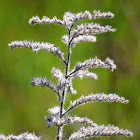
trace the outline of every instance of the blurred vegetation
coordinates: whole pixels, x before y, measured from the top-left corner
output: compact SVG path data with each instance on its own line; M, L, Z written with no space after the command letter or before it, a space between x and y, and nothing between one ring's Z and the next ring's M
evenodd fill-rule
M61 41L61 36L66 33L65 29L56 25L44 25L29 26L28 21L31 17L37 15L41 17L45 15L51 18L55 16L61 19L65 11L70 11L74 13L87 10L91 12L96 9L102 12L107 11L112 11L115 15L115 19L99 19L92 22L98 22L102 25L110 24L118 30L114 33L108 33L97 35L97 43L79 43L73 50L71 61L71 69L78 60L82 62L86 59L97 56L103 60L108 56L113 59L117 65L117 69L112 74L109 70L103 69L90 70L98 74L99 79L95 81L90 79L74 80L74 88L78 90L78 95L67 95L67 101L65 105L65 109L69 105L69 101L77 98L81 96L81 94L87 95L91 93L98 93L102 92L109 93L116 93L120 96L123 96L131 101L127 105L116 103L109 104L107 103L97 103L87 104L78 108L78 109L73 110L72 115L76 115L84 117L85 115L100 125L105 124L113 124L118 126L118 127L131 130L134 134L133 138L128 139L131 140L136 140L140 139L140 93L139 95L140 87L140 26L140 14L139 1L121 0L68 0L70 1L61 0L3 0L0 5L0 67L0 132L6 135L11 134L17 135L27 131L36 133L36 135L42 136L43 140L53 140L56 134L55 125L50 130L45 126L44 116L47 115L47 109L59 104L55 95L47 88L36 87L34 88L29 85L30 79L34 76L45 76L50 80L55 81L50 74L52 67L60 68L62 71L64 69L59 60L51 54L44 52L33 53L30 49L16 49L11 52L7 44L15 40L25 40L49 42L55 44L55 46L60 46L61 50L66 53L66 48ZM73 132L78 130L79 126L75 125L68 125L70 126L65 126L64 133L66 133L65 139ZM127 140L128 138L122 137L113 137L107 138L104 137L100 138L92 138L95 140ZM82 22L90 22L92 21L84 20Z

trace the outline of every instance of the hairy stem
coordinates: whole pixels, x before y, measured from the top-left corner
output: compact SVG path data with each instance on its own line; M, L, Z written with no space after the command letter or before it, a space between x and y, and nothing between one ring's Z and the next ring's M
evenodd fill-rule
M70 62L70 54L71 56L70 49L70 43L71 43L69 40L68 48L68 58L66 67L65 76L66 80L67 78L68 73ZM62 112L63 114L62 110L63 111L64 100L65 96L65 86L63 91L61 104L60 115L60 119L62 116ZM70 29L69 31L69 39L70 41Z
M58 126L57 129L57 138L55 139L59 140L60 136L59 133L60 135L60 126Z
M71 27L69 31L69 42L67 48L68 46L68 57L66 65L65 76L66 80L67 79L69 67L70 67L70 61L71 49L70 51L71 47L70 49L71 45L72 39L70 41L70 35L72 27ZM62 94L61 103L60 107L61 105L60 110L60 118L64 117L63 116L63 112L65 97L66 88L65 86ZM61 132L62 134L62 130L61 127L63 126L59 126L57 129L57 140L60 140L61 139L60 134Z
M68 75L67 76L66 78L70 77L70 76L82 68L80 66L80 68L73 71Z
M62 140L63 135L62 137L63 126L58 126L57 129L57 136L56 140Z
M72 107L68 109L62 114L62 117L68 112L75 107Z

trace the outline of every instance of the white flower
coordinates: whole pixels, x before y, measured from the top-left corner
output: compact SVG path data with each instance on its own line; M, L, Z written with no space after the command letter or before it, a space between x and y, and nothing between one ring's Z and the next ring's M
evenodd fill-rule
M93 13L93 17L94 19L99 18L114 18L114 14L110 12L105 12L101 13L98 9L98 11L94 10Z
M96 37L92 35L79 35L79 36L74 38L71 42L71 46L74 47L75 47L76 43L85 42L96 42ZM64 35L63 37L62 35L62 42L67 45L68 45L69 42L68 35Z
M114 102L118 102L126 104L130 101L128 100L127 100L123 97L119 97L118 95L114 94L107 94L109 95L102 93L98 94L98 93L96 94L91 94L87 96L82 96L78 99L73 101L73 103L71 100L70 107L69 106L68 111L71 107L71 109L84 104L92 102L110 102L110 103Z
M62 60L65 61L64 58L64 53L61 52L59 48L53 46L55 45L50 43L45 42L47 43L41 42L42 43L38 42L23 41L14 41L9 44L8 45L11 49L16 48L27 48L31 49L35 52L39 52L37 51L41 50L45 51L50 52L57 56Z
M40 24L56 24L64 26L64 21L61 21L59 18L58 20L55 16L53 19L48 18L47 16L43 16L43 17L41 20L37 15L36 17L32 17L29 21L30 26L31 25Z
M50 108L49 107L48 112L52 115L54 116L59 114L60 111L60 107L58 106L54 106L56 107Z
M61 71L60 70L55 68L56 67L53 67L51 72L54 78L58 79L59 80L63 79L64 77Z
M17 136L16 136L12 134L8 136L5 136L0 134L0 140L41 140L41 137L37 137L34 133L30 133L26 132L27 133L23 133Z
M106 136L112 136L121 135L129 137L132 137L133 135L134 134L130 131L126 129L127 130L119 129L119 128L112 125L113 126L109 125L107 126L101 125L103 126L98 126L92 127L88 126L87 128L83 127L77 132L73 133L69 138L69 140L81 140L85 138L99 137Z

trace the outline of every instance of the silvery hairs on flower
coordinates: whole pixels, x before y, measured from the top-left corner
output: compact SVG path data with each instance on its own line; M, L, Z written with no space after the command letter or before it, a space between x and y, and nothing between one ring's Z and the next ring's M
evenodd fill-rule
M23 133L17 136L13 135L6 136L2 134L0 134L0 140L41 140L41 137L37 137L34 133L30 133L26 132L27 133Z
M90 23L86 23L78 25L77 21L79 21L83 19L87 19L92 20L99 18L114 18L114 14L110 12L105 12L101 13L102 12L94 10L92 15L89 11L81 12L76 14L69 12L65 12L62 21L56 17L54 17L51 19L45 15L42 19L37 16L33 17L29 20L29 25L44 24L56 24L66 28L67 34L62 36L61 41L66 45L67 49L67 59L65 60L64 54L58 47L54 47L54 44L41 42L25 41L14 41L7 45L12 49L15 48L27 48L31 49L36 53L40 50L52 53L53 55L57 56L62 63L64 67L64 71L61 71L60 69L53 67L51 73L53 78L57 80L56 84L55 84L48 80L44 77L33 77L31 80L30 85L35 86L47 87L53 92L55 93L58 98L58 102L60 102L60 106L56 106L52 108L48 109L49 116L44 116L47 127L49 128L53 125L55 125L57 130L56 140L61 140L64 138L63 131L64 126L66 125L75 123L84 125L79 131L71 134L68 139L71 140L80 140L85 138L109 136L124 135L122 136L132 137L133 133L128 130L119 129L118 127L111 125L106 126L102 125L100 126L88 118L87 117L71 116L70 111L80 106L88 103L99 102L109 102L107 103L118 102L123 104L127 104L130 100L126 100L124 97L120 97L114 93L104 94L106 93L101 93L91 94L87 96L82 95L80 98L73 100L75 101L70 101L70 106L66 109L64 109L64 105L66 101L66 94L77 94L77 90L74 90L72 80L79 77L82 81L83 78L90 78L94 80L98 80L98 75L89 71L89 69L103 68L108 69L112 72L116 69L116 65L115 65L113 60L108 57L103 61L97 58L98 57L88 59L83 62L77 62L74 67L71 71L69 70L72 50L73 47L76 47L76 44L82 42L93 42L93 43L97 41L96 35L108 32L115 32L115 29L108 25L104 26L100 26L100 24L92 22ZM33 134L24 133L18 136L14 136L12 135L8 136L0 135L0 139L8 140L12 139L21 140L25 138L32 140L39 140L41 137L37 137Z

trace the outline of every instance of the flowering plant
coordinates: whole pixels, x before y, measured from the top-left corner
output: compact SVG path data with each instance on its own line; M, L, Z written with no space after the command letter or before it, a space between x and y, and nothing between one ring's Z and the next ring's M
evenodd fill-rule
M45 16L41 20L38 16L30 18L29 23L30 25L41 24L57 24L66 28L68 35L62 36L62 41L66 46L68 50L67 56L67 60L65 60L64 55L58 47L54 47L54 44L46 43L33 42L23 41L15 41L10 43L9 46L11 49L16 48L27 48L31 49L35 52L38 52L40 50L50 52L59 58L65 67L65 73L61 72L58 68L53 67L51 72L54 78L59 81L55 84L48 80L44 77L36 78L32 78L30 85L35 86L47 87L51 90L57 95L60 106L56 106L52 108L48 109L48 113L51 115L45 116L46 125L50 128L54 124L57 129L57 134L56 139L59 140L63 139L63 126L69 124L73 123L82 124L88 127L82 127L79 131L74 133L69 136L69 140L75 140L93 137L110 136L122 135L124 136L130 137L134 134L128 130L119 129L118 127L111 125L106 126L102 125L100 126L95 123L91 120L85 117L84 118L77 116L70 116L69 111L81 105L92 102L110 102L108 103L117 102L127 104L129 101L124 98L119 96L115 94L107 94L101 93L93 94L93 93L87 96L83 96L73 101L71 101L69 107L66 109L64 109L64 105L66 96L66 94L77 94L77 91L73 88L72 81L73 79L78 78L82 79L85 78L90 78L95 80L98 78L97 74L88 71L88 69L102 68L106 68L113 72L116 67L113 60L108 57L103 61L102 61L96 57L86 60L83 62L78 62L75 66L71 71L69 70L70 66L70 62L72 50L72 48L76 46L77 43L84 42L96 42L96 34L99 34L109 32L113 32L117 31L110 26L101 26L95 23L87 23L79 25L76 25L77 21L79 21L86 18L90 20L98 18L113 18L114 14L110 12L106 12L100 13L102 12L94 10L92 15L89 11L82 12L75 14L69 12L65 12L62 20L55 18L51 19ZM31 137L28 139L33 139L37 140L41 137L37 137L33 134L24 133L22 135ZM15 136L11 135L8 137L18 139L21 135Z

